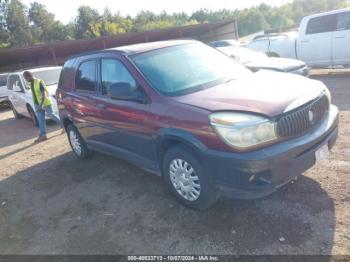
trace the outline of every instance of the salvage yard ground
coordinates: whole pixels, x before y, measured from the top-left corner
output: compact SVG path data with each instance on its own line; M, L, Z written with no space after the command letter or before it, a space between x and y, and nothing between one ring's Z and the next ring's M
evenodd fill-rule
M312 76L328 84L333 96L333 101L340 109L340 127L338 140L329 159L314 167L296 180L269 197L253 201L222 199L209 210L200 212L188 209L177 202L168 192L160 179L120 160L96 153L87 162L76 159L70 149L66 136L60 133L55 125L50 125L49 141L37 145L33 144L37 131L27 119L15 120L10 110L2 109L0 113L0 254L204 254L329 254L350 255L350 75L332 75Z

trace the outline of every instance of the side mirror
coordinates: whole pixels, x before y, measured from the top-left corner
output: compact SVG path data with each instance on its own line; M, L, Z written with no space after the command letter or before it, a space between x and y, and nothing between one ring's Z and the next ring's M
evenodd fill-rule
M144 94L139 88L131 86L129 83L121 82L120 83L116 83L111 85L109 89L109 97L113 99L121 100L134 101L136 102L145 103L146 99Z

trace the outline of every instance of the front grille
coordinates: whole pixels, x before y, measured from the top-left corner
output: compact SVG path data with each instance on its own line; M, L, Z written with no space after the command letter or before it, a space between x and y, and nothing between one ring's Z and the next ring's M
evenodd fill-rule
M293 112L284 114L277 122L277 132L278 136L283 138L290 137L298 136L302 134L311 128L319 123L323 117L327 112L329 108L329 103L328 99L326 95L322 95L316 99L312 102L300 108Z

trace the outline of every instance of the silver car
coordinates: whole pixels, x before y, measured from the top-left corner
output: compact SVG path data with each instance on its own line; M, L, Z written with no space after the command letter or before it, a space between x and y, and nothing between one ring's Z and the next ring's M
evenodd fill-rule
M238 62L244 65L253 71L256 71L262 69L271 70L281 72L292 73L300 75L307 77L309 76L309 69L307 65L302 61L294 59L270 57L263 53L259 52L240 46L236 46L234 47L218 47L217 49L236 60Z

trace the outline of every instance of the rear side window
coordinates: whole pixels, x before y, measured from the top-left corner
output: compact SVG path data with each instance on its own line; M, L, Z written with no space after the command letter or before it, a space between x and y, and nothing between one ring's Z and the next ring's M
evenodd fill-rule
M81 63L77 71L76 78L76 88L77 90L90 91L95 91L96 85L96 62L95 60L92 60Z
M58 88L63 89L65 89L72 80L72 77L74 82L74 74L75 70L73 66L75 61L76 60L72 59L67 61L66 61L63 67L60 75L59 80Z
M124 65L119 61L115 59L102 59L101 62L101 73L102 91L103 95L108 95L109 93L110 86L117 83L127 83L131 86L135 88L136 91L137 87L137 84L135 80Z
M350 28L350 12L345 12L343 13L339 13L337 16L337 30L340 31L345 30L349 30Z
M306 31L306 34L316 34L320 33L331 32L336 30L337 19L337 15L328 15L324 16L313 18L309 21Z

